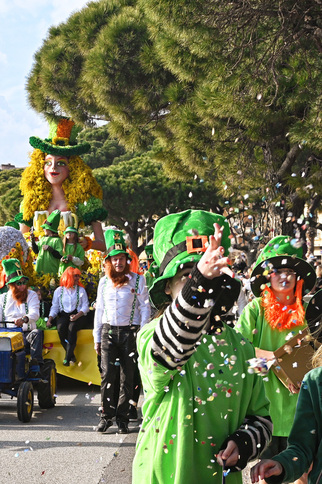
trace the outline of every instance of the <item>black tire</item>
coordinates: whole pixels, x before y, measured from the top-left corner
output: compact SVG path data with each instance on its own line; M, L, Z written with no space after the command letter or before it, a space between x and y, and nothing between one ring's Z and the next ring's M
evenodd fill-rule
M34 392L32 382L26 381L20 384L18 389L17 398L17 409L18 419L22 422L29 422L31 419L33 411L34 396Z
M47 382L40 382L37 387L38 395L38 401L40 408L44 409L53 408L56 402L56 389L57 379L55 363L52 359L45 359L43 367L41 371L43 381L44 379Z

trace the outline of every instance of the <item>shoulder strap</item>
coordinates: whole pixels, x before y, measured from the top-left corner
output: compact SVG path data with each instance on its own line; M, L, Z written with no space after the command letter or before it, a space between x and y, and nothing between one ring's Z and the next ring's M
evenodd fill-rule
M133 321L135 309L137 297L139 283L140 277L138 273L136 279L135 292L132 306L132 310L131 312L129 324L131 325Z

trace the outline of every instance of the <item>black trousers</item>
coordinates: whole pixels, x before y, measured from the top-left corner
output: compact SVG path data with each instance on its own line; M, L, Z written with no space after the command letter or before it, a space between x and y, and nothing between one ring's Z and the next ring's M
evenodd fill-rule
M128 422L129 418L130 401L133 394L133 381L137 358L135 333L130 326L120 327L104 324L101 337L101 394L102 416L111 419L116 416L116 422ZM120 385L118 376L121 369L123 377ZM118 401L116 403L116 395L119 393Z
M76 346L77 342L77 331L81 329L86 321L86 317L82 316L75 321L70 321L70 316L75 314L78 312L75 310L71 313L61 312L57 317L57 329L61 343L66 351L65 359L69 362L74 355L74 350Z

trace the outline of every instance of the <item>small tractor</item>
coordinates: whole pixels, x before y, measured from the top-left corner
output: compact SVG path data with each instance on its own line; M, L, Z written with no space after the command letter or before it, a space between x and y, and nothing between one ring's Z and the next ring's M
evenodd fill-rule
M18 328L7 328L5 323L1 323L0 334L0 395L5 394L17 398L17 411L18 419L22 422L29 422L32 416L34 401L34 389L38 394L39 408L46 409L54 407L56 402L56 371L55 362L50 359L45 359L44 364L40 366L36 360L30 359L25 350L22 331Z

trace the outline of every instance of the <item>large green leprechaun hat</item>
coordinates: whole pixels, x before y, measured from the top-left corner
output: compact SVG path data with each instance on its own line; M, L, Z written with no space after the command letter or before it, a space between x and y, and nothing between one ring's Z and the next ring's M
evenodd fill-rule
M38 137L29 137L29 143L33 148L38 149L47 154L63 156L68 157L74 155L81 155L90 151L90 143L77 144L76 139L81 128L75 125L74 121L63 117L49 122L49 137L44 140Z
M49 230L55 233L58 233L58 229L60 221L60 217L61 213L59 210L54 210L47 218L44 223L44 224L41 225L42 228Z
M272 238L262 250L256 262L250 281L252 290L255 296L259 297L266 284L269 282L269 274L281 268L289 268L294 270L299 278L303 279L303 294L308 292L315 286L316 276L314 269L308 262L303 259L303 250L302 246L297 239L291 239L291 237L282 235Z
M20 263L18 259L13 258L11 259L3 259L2 261L2 265L4 269L6 276L7 281L6 284L13 283L18 281L23 278L27 280L29 280L29 278L23 274Z
M157 222L154 233L153 256L159 268L159 274L155 279L149 291L150 297L155 307L159 308L165 303L171 300L170 296L165 294L165 288L167 280L175 276L178 270L185 264L199 261L208 246L208 237L214 234L214 223L218 223L223 229L222 239L221 244L225 250L225 256L227 256L230 245L230 231L228 221L222 216L217 214L199 210L187 210L182 212L165 216ZM231 307L238 296L240 289L240 283L229 277L230 283L222 300L222 305Z
M130 257L126 249L126 244L124 239L124 235L122 231L115 229L107 229L104 234L105 241L106 247L106 257L114 256L123 253L127 254L130 259Z

